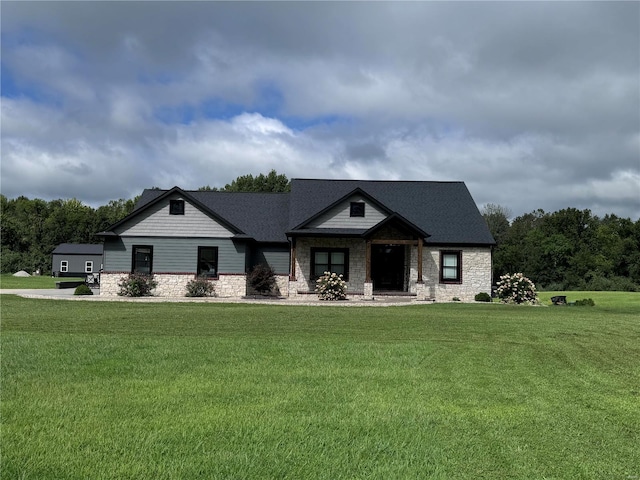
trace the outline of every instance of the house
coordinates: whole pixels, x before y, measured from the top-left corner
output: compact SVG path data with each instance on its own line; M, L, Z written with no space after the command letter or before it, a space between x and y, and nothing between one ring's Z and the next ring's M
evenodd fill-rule
M247 295L246 273L255 264L266 263L276 271L278 293L289 298L314 293L316 278L327 270L342 274L347 283L348 296L369 299L381 294L409 295L419 299L472 301L478 292L491 293L491 254L494 241L464 182L382 181L292 179L290 193L260 193L185 191L177 187L167 190L145 190L132 213L100 234L104 239L104 269L101 281L101 295L117 295L119 278L133 271L153 274L158 284L156 294L162 296L184 296L186 284L198 275L208 276L215 282L217 294L225 298Z
M103 265L103 244L80 244L64 243L57 246L52 253L52 275L58 277L84 277L89 274L98 274Z

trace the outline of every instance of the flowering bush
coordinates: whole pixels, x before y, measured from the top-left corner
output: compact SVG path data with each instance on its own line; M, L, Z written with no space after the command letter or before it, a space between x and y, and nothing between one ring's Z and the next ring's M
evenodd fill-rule
M213 296L215 292L214 284L204 276L201 276L188 282L186 286L187 293L186 294L187 297L202 297Z
M151 295L151 290L157 287L157 283L154 279L153 274L131 273L126 277L122 277L117 285L120 289L118 293L119 296L139 297Z
M526 304L535 305L539 303L536 288L533 282L521 273L507 274L500 277L500 280L497 284L497 295L503 303Z
M324 275L318 278L316 282L316 291L320 300L346 300L346 290L347 286L345 281L342 279L343 275L329 272L324 272Z

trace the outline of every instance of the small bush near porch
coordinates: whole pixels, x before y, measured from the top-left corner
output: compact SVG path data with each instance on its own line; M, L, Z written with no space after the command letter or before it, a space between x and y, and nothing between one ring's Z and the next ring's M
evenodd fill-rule
M249 478L253 479L476 478L633 478L640 473L640 369L640 328L637 318L640 296L630 293L605 298L603 292L579 292L581 298L594 297L595 308L518 307L495 304L442 304L384 308L277 306L227 304L66 301L26 299L2 295L2 388L0 392L2 478L47 479L94 478L142 479Z

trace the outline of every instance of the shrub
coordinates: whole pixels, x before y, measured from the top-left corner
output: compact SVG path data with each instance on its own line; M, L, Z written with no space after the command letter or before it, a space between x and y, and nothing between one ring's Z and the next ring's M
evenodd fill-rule
M187 291L186 296L189 297L202 297L213 296L215 293L215 288L213 283L205 277L201 276L188 282L186 286Z
M591 298L587 298L589 299L577 300L575 303L576 306L595 306L595 302Z
M274 288L276 284L275 273L271 266L264 264L258 264L252 268L247 277L250 286L256 291L261 294L266 294L271 292Z
M77 286L74 292L74 295L93 295L93 290L92 292L91 288L84 284Z
M503 303L526 304L535 305L539 303L536 288L533 282L521 273L507 274L500 277L500 280L497 284L497 288L496 292L498 297Z
M153 274L131 273L126 277L122 277L117 285L120 289L118 293L119 296L137 297L150 296L152 291L157 285L157 283L154 279Z
M322 276L317 279L315 291L317 292L320 300L346 300L346 290L347 286L345 281L342 279L343 275L329 272L325 272Z
M491 302L491 296L487 293L485 292L481 292L476 295L475 296L475 301L480 302Z

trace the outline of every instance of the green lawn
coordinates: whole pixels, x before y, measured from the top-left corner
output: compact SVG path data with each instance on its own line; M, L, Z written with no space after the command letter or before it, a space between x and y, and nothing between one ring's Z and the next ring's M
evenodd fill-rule
M2 368L1 412L2 478L37 479L191 479L195 478L292 479L489 478L555 479L630 478L640 477L640 309L637 293L598 298L578 292L579 298L593 297L597 307L520 307L491 304L441 304L382 308L277 306L187 303L88 302L24 299L3 295L1 299Z
M2 274L0 277L0 289L56 289L56 281L84 281L84 278L72 278L62 277L58 278L47 276L15 277L9 274Z

